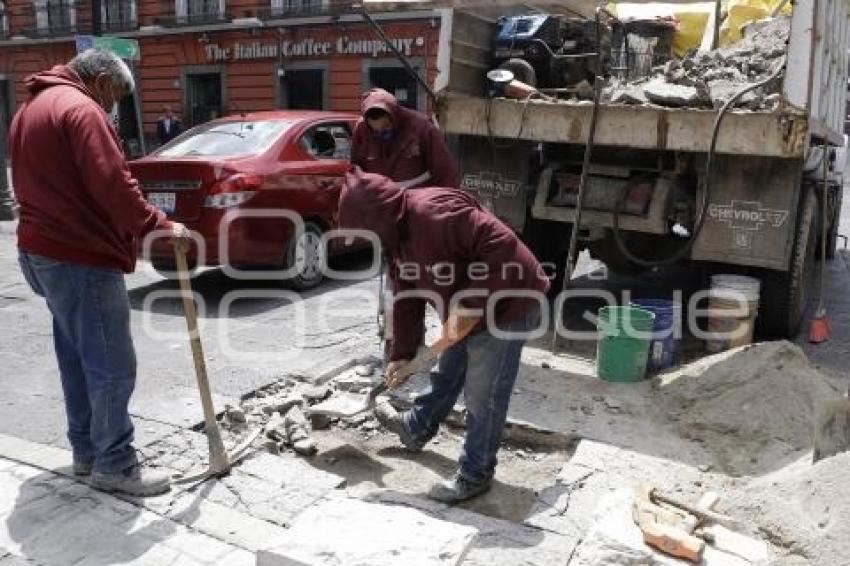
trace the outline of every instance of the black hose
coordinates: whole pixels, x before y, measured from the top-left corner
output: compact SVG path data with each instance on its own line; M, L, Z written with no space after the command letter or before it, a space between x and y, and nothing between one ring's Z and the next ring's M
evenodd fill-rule
M635 256L627 247L620 231L620 217L622 206L628 194L628 190L634 183L629 183L626 187L614 210L613 217L613 236L618 249L629 261L643 267L659 267L673 264L684 258L692 249L704 225L708 207L717 140L721 124L728 110L743 96L751 91L764 86L777 79L784 69L786 61L784 58L771 76L759 82L747 86L736 93L722 106L715 119L713 127L711 141L706 161L705 178L697 220L687 243L669 257L656 260L649 260Z

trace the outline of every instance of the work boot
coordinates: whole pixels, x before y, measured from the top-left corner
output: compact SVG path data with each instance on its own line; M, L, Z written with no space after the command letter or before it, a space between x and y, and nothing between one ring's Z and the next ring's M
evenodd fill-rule
M142 497L159 495L168 492L170 488L170 479L168 474L150 470L142 470L141 466L137 464L120 472L114 473L93 472L91 484L94 488L107 492L119 492L133 496Z
M72 466L72 471L75 476L88 476L92 473L93 465L93 461L82 461L74 460Z
M475 482L465 477L458 471L453 478L436 484L432 487L428 494L428 498L450 505L465 501L482 494L488 491L491 486L491 479Z
M412 452L418 452L422 450L426 442L420 441L414 438L405 422L404 415L399 413L389 402L383 402L377 406L374 412L377 419L382 426L397 435L406 449Z

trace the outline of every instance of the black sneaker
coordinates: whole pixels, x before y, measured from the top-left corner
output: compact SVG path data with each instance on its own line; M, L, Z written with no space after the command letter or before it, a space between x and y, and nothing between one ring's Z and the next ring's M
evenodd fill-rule
M449 505L465 501L487 492L491 486L491 479L475 482L461 475L458 471L452 479L435 484L428 493L429 498Z
M413 437L406 424L403 414L398 413L392 405L387 402L383 402L376 407L374 411L376 418L383 427L398 435L402 443L406 449L412 452L417 452L421 451L426 443L426 441L419 441Z

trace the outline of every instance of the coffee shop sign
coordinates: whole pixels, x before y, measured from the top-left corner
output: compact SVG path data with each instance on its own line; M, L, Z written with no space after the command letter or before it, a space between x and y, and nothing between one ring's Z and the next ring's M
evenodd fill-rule
M255 42L242 43L238 42L228 46L222 46L218 44L206 44L205 49L208 60L218 62L225 61L246 60L279 57L279 49L283 57L311 57L329 56L334 54L347 55L364 55L374 57L391 53L391 49L381 40L363 39L354 39L343 36L334 42L318 41L311 37L297 41L284 41L279 44ZM425 43L423 36L414 38L398 38L390 40L397 50L406 56L412 55L414 47L421 48Z

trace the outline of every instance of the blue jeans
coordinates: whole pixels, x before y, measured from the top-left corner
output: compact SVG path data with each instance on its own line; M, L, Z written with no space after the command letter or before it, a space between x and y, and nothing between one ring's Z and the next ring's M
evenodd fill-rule
M474 334L444 352L439 359L437 370L431 373L431 388L415 399L413 408L405 414L406 425L415 439L423 444L435 436L442 421L448 416L463 390L466 409L466 436L459 463L461 476L476 482L490 480L493 476L513 388L516 381L524 339L499 339L485 329ZM521 332L537 329L540 319L540 309L535 306L519 320L501 327L502 331Z
M64 393L68 425L68 436L76 462L93 462L96 471L107 473L117 472L138 463L132 443L134 430L127 407L135 385L136 359L130 331L130 309L123 273L118 270L94 268L55 260L20 251L19 262L24 276L34 292L45 299L53 319L54 345Z

